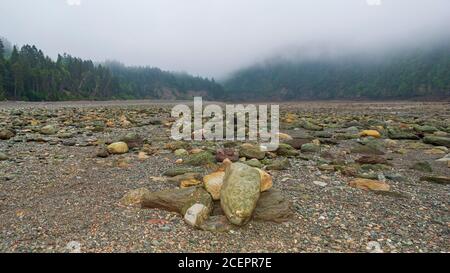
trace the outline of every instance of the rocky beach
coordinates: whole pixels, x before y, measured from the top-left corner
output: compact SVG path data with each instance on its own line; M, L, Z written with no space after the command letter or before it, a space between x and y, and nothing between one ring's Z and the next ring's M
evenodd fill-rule
M276 151L266 152L253 142L175 141L170 139L170 129L175 120L170 115L173 102L139 101L33 103L0 102L0 252L450 252L449 232L450 134L450 102L298 102L280 103L280 146Z

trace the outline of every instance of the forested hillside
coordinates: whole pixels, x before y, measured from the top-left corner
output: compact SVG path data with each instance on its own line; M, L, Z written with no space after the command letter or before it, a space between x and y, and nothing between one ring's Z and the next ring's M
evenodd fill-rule
M229 98L255 100L325 99L356 99L360 98L375 99L400 99L418 97L439 98L450 97L450 44L446 43L432 48L390 52L373 56L351 55L338 58L317 58L305 61L295 61L283 59L269 61L235 72L229 79L224 82L224 87L228 92Z
M83 60L67 54L59 55L55 62L34 46L26 45L20 48L5 46L0 39L0 99L37 101L44 100L63 100L86 99L98 100L113 99L139 99L143 98L166 99L184 99L190 98L195 94L210 98L218 96L223 93L220 85L211 80L186 74L163 71L157 68L143 67L127 67L118 63L111 62L103 64L95 64L90 60Z
M442 43L438 46L422 49L395 51L376 55L348 55L337 58L312 58L301 61L286 58L268 61L237 71L220 84L211 79L196 77L183 73L167 72L155 67L129 67L117 62L108 62L97 64L90 60L83 60L67 54L59 55L54 61L34 46L26 45L19 48L0 38L0 99L37 101L46 100L70 100L143 99L190 99L196 94L206 99L225 100L266 100L337 99L389 99L424 98L450 98L450 43Z

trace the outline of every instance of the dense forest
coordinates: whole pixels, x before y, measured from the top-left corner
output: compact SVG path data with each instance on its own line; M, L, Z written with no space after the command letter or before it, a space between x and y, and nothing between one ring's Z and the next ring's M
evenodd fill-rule
M25 45L20 48L13 46L5 39L0 39L0 100L27 100L31 101L52 100L74 100L87 99L94 100L117 99L189 99L196 95L202 96L206 99L225 100L265 100L338 99L402 99L419 97L434 98L450 98L450 43L445 43L424 49L393 51L377 55L349 55L336 58L317 58L300 61L284 59L271 60L237 71L220 84L211 79L196 77L183 73L170 72L150 67L129 67L117 62L107 62L96 65L93 61L80 59L67 54L59 55L54 61L34 46Z
M252 100L281 100L304 99L400 99L421 97L432 98L450 98L450 43L443 43L438 46L420 49L398 50L372 55L353 54L336 58L327 57L310 59L305 61L294 61L283 59L272 60L237 71L224 84L229 98Z
M109 62L101 64L95 64L89 60L83 60L67 54L58 55L56 62L34 46L24 45L19 49L5 40L0 39L0 99L37 101L46 100L65 100L88 99L94 100L117 99L140 99L144 98L165 99L187 99L195 95L200 95L210 99L218 97L223 93L222 87L212 79L196 77L186 74L163 71L157 68L145 67L128 67L116 62Z

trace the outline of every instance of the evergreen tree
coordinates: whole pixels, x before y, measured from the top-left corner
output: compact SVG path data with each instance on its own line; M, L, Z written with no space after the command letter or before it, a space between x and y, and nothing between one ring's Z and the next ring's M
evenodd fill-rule
M5 92L5 87L6 69L4 55L4 46L2 41L0 38L0 99L4 99L6 95Z

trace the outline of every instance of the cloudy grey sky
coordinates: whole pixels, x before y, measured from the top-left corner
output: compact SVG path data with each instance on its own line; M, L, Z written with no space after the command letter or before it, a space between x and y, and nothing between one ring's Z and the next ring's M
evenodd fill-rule
M54 58L56 54L66 52L79 57L100 61L114 59L129 65L150 65L173 71L185 71L196 75L221 77L238 68L286 51L320 45L342 51L360 49L375 51L383 48L426 41L439 36L448 35L450 23L450 0L445 0L0 0L0 34L16 44L34 44Z

